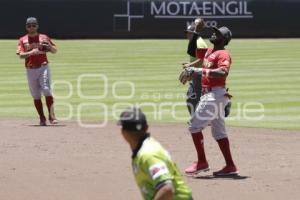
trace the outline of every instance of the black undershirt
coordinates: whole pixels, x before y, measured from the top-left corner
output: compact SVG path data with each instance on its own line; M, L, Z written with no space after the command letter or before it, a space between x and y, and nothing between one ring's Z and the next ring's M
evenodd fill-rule
M142 137L138 144L136 148L132 150L132 158L133 160L136 156L141 147L142 147L144 140L148 138L149 136L150 138L150 134L148 133L146 133L144 137Z
M196 57L197 41L197 40L199 37L200 36L196 33L193 33L193 36L191 40L189 41L188 45L187 54L193 57Z

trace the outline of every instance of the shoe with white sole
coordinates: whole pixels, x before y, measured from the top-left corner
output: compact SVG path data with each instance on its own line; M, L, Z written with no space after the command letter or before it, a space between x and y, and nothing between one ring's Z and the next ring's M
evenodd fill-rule
M201 172L204 172L209 171L209 166L207 162L194 162L191 166L186 169L185 170L185 174L188 175L193 175L197 174Z
M58 120L55 118L50 118L49 120L50 124L58 124Z
M229 166L226 166L222 169L218 171L213 172L213 175L216 176L234 176L238 175L239 172L238 171L236 167L237 166L231 165L227 165Z

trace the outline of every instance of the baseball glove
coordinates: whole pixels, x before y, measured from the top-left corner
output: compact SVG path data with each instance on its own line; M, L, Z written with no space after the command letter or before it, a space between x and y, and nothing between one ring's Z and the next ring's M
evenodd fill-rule
M179 80L184 86L188 81L192 80L194 71L192 67L188 68L183 69L179 76Z
M40 46L41 46L41 51L48 52L51 50L51 46L50 45L47 41L43 41Z

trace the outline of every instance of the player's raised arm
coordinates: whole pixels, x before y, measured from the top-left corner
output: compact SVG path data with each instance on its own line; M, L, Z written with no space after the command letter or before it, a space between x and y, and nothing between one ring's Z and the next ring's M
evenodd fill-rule
M191 24L185 32L188 34L189 40L189 42L187 52L190 56L197 58L193 62L187 63L183 63L183 66L184 68L194 66L199 66L202 64L205 53L207 49L207 46L204 41L200 36L200 32L203 30L204 26L204 20L201 18L197 18L192 25Z

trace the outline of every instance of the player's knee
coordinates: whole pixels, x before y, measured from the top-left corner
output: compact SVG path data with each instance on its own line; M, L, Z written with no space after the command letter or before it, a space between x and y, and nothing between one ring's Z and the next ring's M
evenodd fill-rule
M201 128L193 128L189 127L189 130L191 134L195 134L203 131L204 128L200 127Z
M41 99L41 95L39 94L32 94L32 98L35 99Z
M44 96L52 96L52 92L50 88L49 87L45 87L44 89L43 87L43 92Z
M224 132L212 132L212 135L213 137L216 141L224 138L227 138L227 134Z
M205 128L205 126L201 124L196 122L197 121L193 121L193 117L195 117L194 115L189 123L189 131L191 134L200 132L201 131Z
M41 99L41 93L37 91L30 91L31 93L32 98L35 99Z

